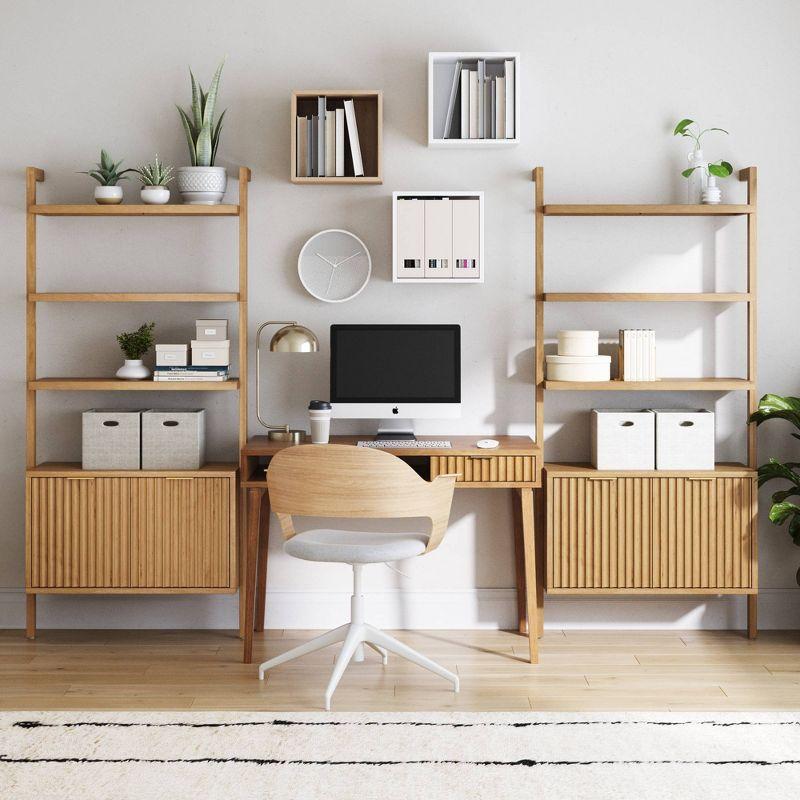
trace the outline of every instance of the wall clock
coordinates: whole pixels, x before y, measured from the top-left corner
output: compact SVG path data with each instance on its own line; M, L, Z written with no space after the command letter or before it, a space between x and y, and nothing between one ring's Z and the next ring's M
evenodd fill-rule
M326 302L344 302L357 296L366 286L371 274L371 258L368 250L362 240L350 232L338 229L331 229L321 231L309 238L302 248L298 257L298 272L300 280L304 287L313 297Z

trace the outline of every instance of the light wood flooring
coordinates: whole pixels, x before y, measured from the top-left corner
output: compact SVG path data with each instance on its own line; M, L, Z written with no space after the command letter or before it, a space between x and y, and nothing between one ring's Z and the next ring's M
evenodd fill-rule
M671 711L800 710L800 631L783 632L765 631L753 642L738 632L666 631L549 631L540 642L540 664L526 664L527 640L515 633L499 631L406 631L396 634L404 641L461 675L461 693L455 696L444 681L395 656L385 668L370 650L366 662L350 664L333 699L333 710L396 711L478 710L483 711ZM295 711L319 710L337 648L330 648L275 669L262 684L257 678L257 663L296 645L317 632L271 631L256 635L253 665L241 664L241 642L234 632L196 631L41 631L36 642L27 641L19 630L0 632L0 710L250 710Z

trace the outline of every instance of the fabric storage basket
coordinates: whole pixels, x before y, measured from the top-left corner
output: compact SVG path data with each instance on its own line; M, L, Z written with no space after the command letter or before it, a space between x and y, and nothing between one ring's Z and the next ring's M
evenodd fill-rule
M597 356L599 345L599 331L595 330L560 330L557 334L559 356Z
M192 354L192 366L228 366L230 362L230 341L207 341L193 340L191 344Z
M715 466L715 414L707 410L688 410L654 409L656 432L656 470L713 470Z
M222 341L228 339L228 321L225 319L198 319L196 322L196 339L199 341Z
M576 356L546 355L547 379L561 381L589 381L593 382L610 380L611 364L611 357L602 355L588 356Z
M156 366L188 366L188 346L185 344L158 344L155 346L156 354Z
M653 470L655 466L655 414L649 410L592 409L592 463L595 468L601 470Z
M139 470L141 466L141 420L142 410L90 409L82 413L82 469L87 470Z
M167 410L151 409L142 413L142 469L199 469L205 463L205 409Z

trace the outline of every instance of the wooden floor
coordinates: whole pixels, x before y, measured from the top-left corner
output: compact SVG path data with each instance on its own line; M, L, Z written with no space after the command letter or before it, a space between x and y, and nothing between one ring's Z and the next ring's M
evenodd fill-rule
M333 710L399 711L472 710L520 711L537 710L589 711L800 710L800 632L764 632L753 642L737 632L663 631L568 631L548 631L542 640L539 665L526 664L527 640L514 633L498 631L438 631L397 633L399 638L461 675L461 694L454 695L446 682L392 655L386 668L370 650L365 663L350 665L333 699ZM42 631L34 643L17 630L0 632L0 710L142 710L319 710L337 648L330 648L275 669L262 684L257 678L257 663L282 652L314 634L295 631L273 631L256 635L254 665L241 664L241 642L233 632L151 631Z

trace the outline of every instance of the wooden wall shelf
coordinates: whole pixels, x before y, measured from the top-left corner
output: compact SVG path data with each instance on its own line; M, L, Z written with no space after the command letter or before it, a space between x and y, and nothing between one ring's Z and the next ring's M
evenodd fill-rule
M49 377L38 378L28 382L28 389L40 391L236 391L241 387L238 377L219 382L207 381L191 382L185 381L175 382L146 380L140 381L134 381L115 379L91 378L71 378Z
M565 293L545 292L542 299L546 302L563 302L567 303L590 302L618 302L622 303L637 302L698 302L725 303L748 302L754 299L753 295L748 293L671 293L667 292L655 293Z
M741 378L664 378L654 381L626 381L618 380L591 382L544 380L544 388L548 390L589 391L710 391L723 392L739 390L750 390L754 388L752 382Z
M115 205L83 204L35 204L30 207L29 213L41 216L184 216L192 217L205 216L239 216L240 210L239 205L224 204L216 205L205 205L171 204L163 205L129 204L122 203Z
M29 302L70 302L93 303L156 302L173 302L177 303L186 302L239 302L240 296L238 292L202 293L126 293L122 292L114 293L105 292L95 293L78 293L36 292L28 296Z
M548 216L729 216L743 215L755 213L755 206L747 204L694 205L688 204L548 204L543 206L543 215Z

